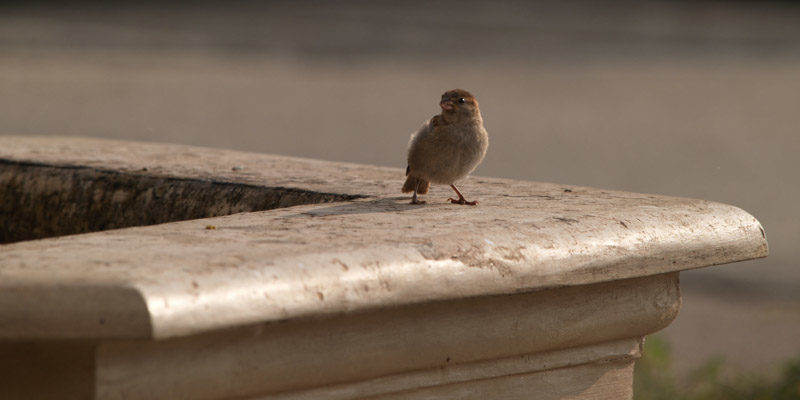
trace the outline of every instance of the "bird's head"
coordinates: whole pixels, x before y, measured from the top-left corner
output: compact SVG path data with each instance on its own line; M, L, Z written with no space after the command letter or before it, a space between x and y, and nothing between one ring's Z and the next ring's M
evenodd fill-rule
M466 90L460 89L455 89L446 92L441 96L440 106L442 110L442 115L447 122L452 123L466 122L481 118L478 103L474 96Z

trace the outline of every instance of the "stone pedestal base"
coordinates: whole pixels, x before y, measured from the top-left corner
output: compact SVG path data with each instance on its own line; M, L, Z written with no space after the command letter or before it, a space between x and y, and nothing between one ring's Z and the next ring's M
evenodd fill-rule
M2 398L84 398L96 395L97 399L214 399L237 398L280 399L484 399L488 398L519 399L535 397L546 399L623 399L631 397L633 361L639 356L642 337L667 325L676 315L680 304L677 272L663 275L509 295L482 297L369 311L349 315L262 324L163 340L120 340L89 342L6 342L2 347L1 371L4 377L16 376Z

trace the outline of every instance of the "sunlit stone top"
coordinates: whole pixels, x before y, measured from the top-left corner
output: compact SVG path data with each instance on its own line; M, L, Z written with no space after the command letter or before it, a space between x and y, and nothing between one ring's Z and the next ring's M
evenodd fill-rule
M407 304L529 291L639 277L767 256L766 235L757 220L737 207L705 201L543 183L472 177L463 186L464 191L481 203L476 207L447 204L449 187L434 187L425 206L410 205L408 196L399 196L404 170L176 145L69 138L0 137L0 173L9 164L72 166L158 177L173 177L364 196L350 201L309 205L1 245L0 251L0 338L164 338L253 323L326 315Z

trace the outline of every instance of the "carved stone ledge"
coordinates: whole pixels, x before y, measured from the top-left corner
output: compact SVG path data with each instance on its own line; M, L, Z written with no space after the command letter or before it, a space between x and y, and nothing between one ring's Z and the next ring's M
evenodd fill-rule
M464 187L482 202L477 208L446 204L447 191L434 187L427 206L414 206L397 194L404 172L394 169L173 145L66 138L0 137L0 193L4 232L45 232L46 236L96 232L0 245L0 372L10 380L2 397L63 398L65 393L106 399L139 398L387 399L492 398L530 398L611 399L631 398L632 367L643 337L668 325L679 310L678 271L766 256L768 247L762 227L753 217L738 208L713 202L560 185L475 177ZM75 369L62 368L75 359Z

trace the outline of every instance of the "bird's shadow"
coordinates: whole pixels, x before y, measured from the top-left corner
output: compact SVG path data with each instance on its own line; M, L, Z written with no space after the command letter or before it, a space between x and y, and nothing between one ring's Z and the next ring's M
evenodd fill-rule
M445 203L439 204L435 203L429 204L411 204L409 197L399 196L401 197L377 198L379 199L355 201L304 211L300 213L289 215L285 218L302 217L321 217L337 215L365 214L376 213L399 212L412 211L427 207L434 207L447 205Z

